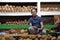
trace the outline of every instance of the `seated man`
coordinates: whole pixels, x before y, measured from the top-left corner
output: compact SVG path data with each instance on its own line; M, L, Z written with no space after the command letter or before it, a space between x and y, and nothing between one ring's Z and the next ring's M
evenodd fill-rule
M35 33L39 33L42 32L43 29L43 22L41 17L37 16L37 9L33 8L31 11L32 16L29 20L29 26L30 24L29 31L31 31L33 34L33 30ZM43 32L47 32L45 30Z
M57 26L53 29L55 29L55 32L60 32L60 22L57 22L55 25Z
M56 34L56 36L60 35L60 22L58 20L55 24L55 28L52 28L52 30L54 30Z

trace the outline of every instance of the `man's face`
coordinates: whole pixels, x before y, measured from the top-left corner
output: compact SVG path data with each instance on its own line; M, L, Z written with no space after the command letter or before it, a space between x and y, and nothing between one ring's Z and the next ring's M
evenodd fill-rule
M37 13L35 9L32 10L32 15L35 16L37 15Z

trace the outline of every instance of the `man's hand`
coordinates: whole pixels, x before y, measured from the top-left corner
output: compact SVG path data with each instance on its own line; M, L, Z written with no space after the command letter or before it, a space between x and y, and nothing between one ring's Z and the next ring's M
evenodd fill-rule
M43 22L40 22L41 28L38 29L43 30Z
M43 30L43 28L38 28L38 30Z
M37 29L36 25L35 27L34 25L33 28Z

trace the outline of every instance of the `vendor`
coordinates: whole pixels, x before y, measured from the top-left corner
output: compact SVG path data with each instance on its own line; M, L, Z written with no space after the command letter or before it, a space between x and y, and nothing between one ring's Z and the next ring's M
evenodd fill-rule
M51 29L55 31L53 32L56 33L56 37L60 35L60 22L58 20L55 24L55 27Z
M54 27L55 32L60 32L60 22L58 20L55 24L55 29Z
M42 18L37 15L37 9L35 8L34 7L31 11L32 16L29 20L29 26L30 24L29 30L36 31L34 32L38 33L40 29L41 32L43 29L43 23Z

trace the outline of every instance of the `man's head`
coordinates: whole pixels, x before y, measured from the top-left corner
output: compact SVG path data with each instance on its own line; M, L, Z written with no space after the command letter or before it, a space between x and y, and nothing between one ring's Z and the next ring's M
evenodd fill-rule
M31 12L33 16L36 16L37 14L37 10L38 9L35 8L31 9Z
M60 26L60 22L58 20L55 24L56 27L59 27Z

